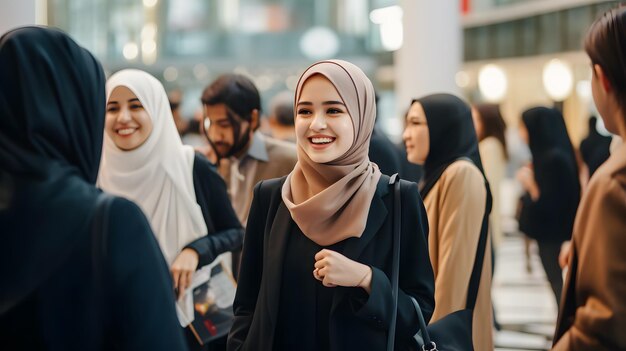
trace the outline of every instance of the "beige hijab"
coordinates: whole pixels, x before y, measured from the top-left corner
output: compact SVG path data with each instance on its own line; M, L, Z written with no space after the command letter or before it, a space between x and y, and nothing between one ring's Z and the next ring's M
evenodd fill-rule
M355 138L349 150L343 155L334 161L322 164L313 162L298 144L298 161L292 172L288 176L282 188L282 198L293 219L305 235L320 246L327 246L351 237L360 237L365 228L371 202L381 175L377 165L371 162L368 156L370 140L375 121L375 96L372 84L365 74L356 66L348 62L339 60L329 60L315 63L306 70L299 79L295 95L295 104L297 104L304 84L310 76L320 74L327 78L336 88L352 119Z

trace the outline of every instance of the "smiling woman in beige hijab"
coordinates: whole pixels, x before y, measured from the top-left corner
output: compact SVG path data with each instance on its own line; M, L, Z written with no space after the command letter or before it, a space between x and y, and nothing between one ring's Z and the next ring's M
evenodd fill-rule
M288 176L261 182L256 186L245 237L239 284L234 306L235 320L228 342L228 350L320 350L385 349L393 308L391 288L393 193L388 185L389 181L368 158L368 147L375 120L374 88L368 78L359 68L348 62L337 60L316 62L303 73L298 83L295 96L295 124L299 162ZM402 211L398 309L395 345L406 345L417 330L417 316L410 297L417 298L428 321L433 310L434 278L428 255L426 214L415 184L401 181Z

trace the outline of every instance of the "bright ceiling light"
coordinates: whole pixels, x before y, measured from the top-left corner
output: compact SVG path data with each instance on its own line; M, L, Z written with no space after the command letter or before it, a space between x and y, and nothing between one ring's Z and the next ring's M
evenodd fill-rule
M553 59L547 63L543 70L543 81L544 87L548 95L555 101L564 101L571 93L573 89L573 75L571 67L563 61L557 59Z
M479 89L486 101L495 103L501 101L506 94L508 86L508 81L505 72L498 66L494 64L488 64L480 69L478 79Z

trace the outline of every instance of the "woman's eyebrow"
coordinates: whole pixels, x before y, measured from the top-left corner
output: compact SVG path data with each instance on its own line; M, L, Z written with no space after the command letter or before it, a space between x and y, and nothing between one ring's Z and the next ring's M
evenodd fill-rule
M116 101L109 101L107 104L107 105L114 104L120 104Z
M298 105L303 105L312 106L313 104L312 102L302 101L303 102L298 102L297 106Z
M326 101L321 104L326 105L340 105L344 106L346 105L342 102L338 101Z
M133 99L129 99L128 102L140 102L138 98L131 98Z

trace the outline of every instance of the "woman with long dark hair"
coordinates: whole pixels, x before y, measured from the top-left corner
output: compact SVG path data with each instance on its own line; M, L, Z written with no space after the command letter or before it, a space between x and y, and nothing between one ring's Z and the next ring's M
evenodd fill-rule
M616 149L605 163L600 166L591 178L577 214L572 241L569 268L556 329L554 350L626 350L626 280L626 144ZM585 50L590 58L593 72L592 79L592 90L594 101L608 131L626 138L626 7L620 7L607 12L593 23L585 39Z
M499 106L494 104L481 104L472 107L472 115L479 143L479 150L486 177L489 182L493 198L492 209L489 220L489 227L494 248L495 250L501 241L502 237L500 193L500 188L506 172L506 164L508 159L506 138L505 140L506 125L501 115Z

